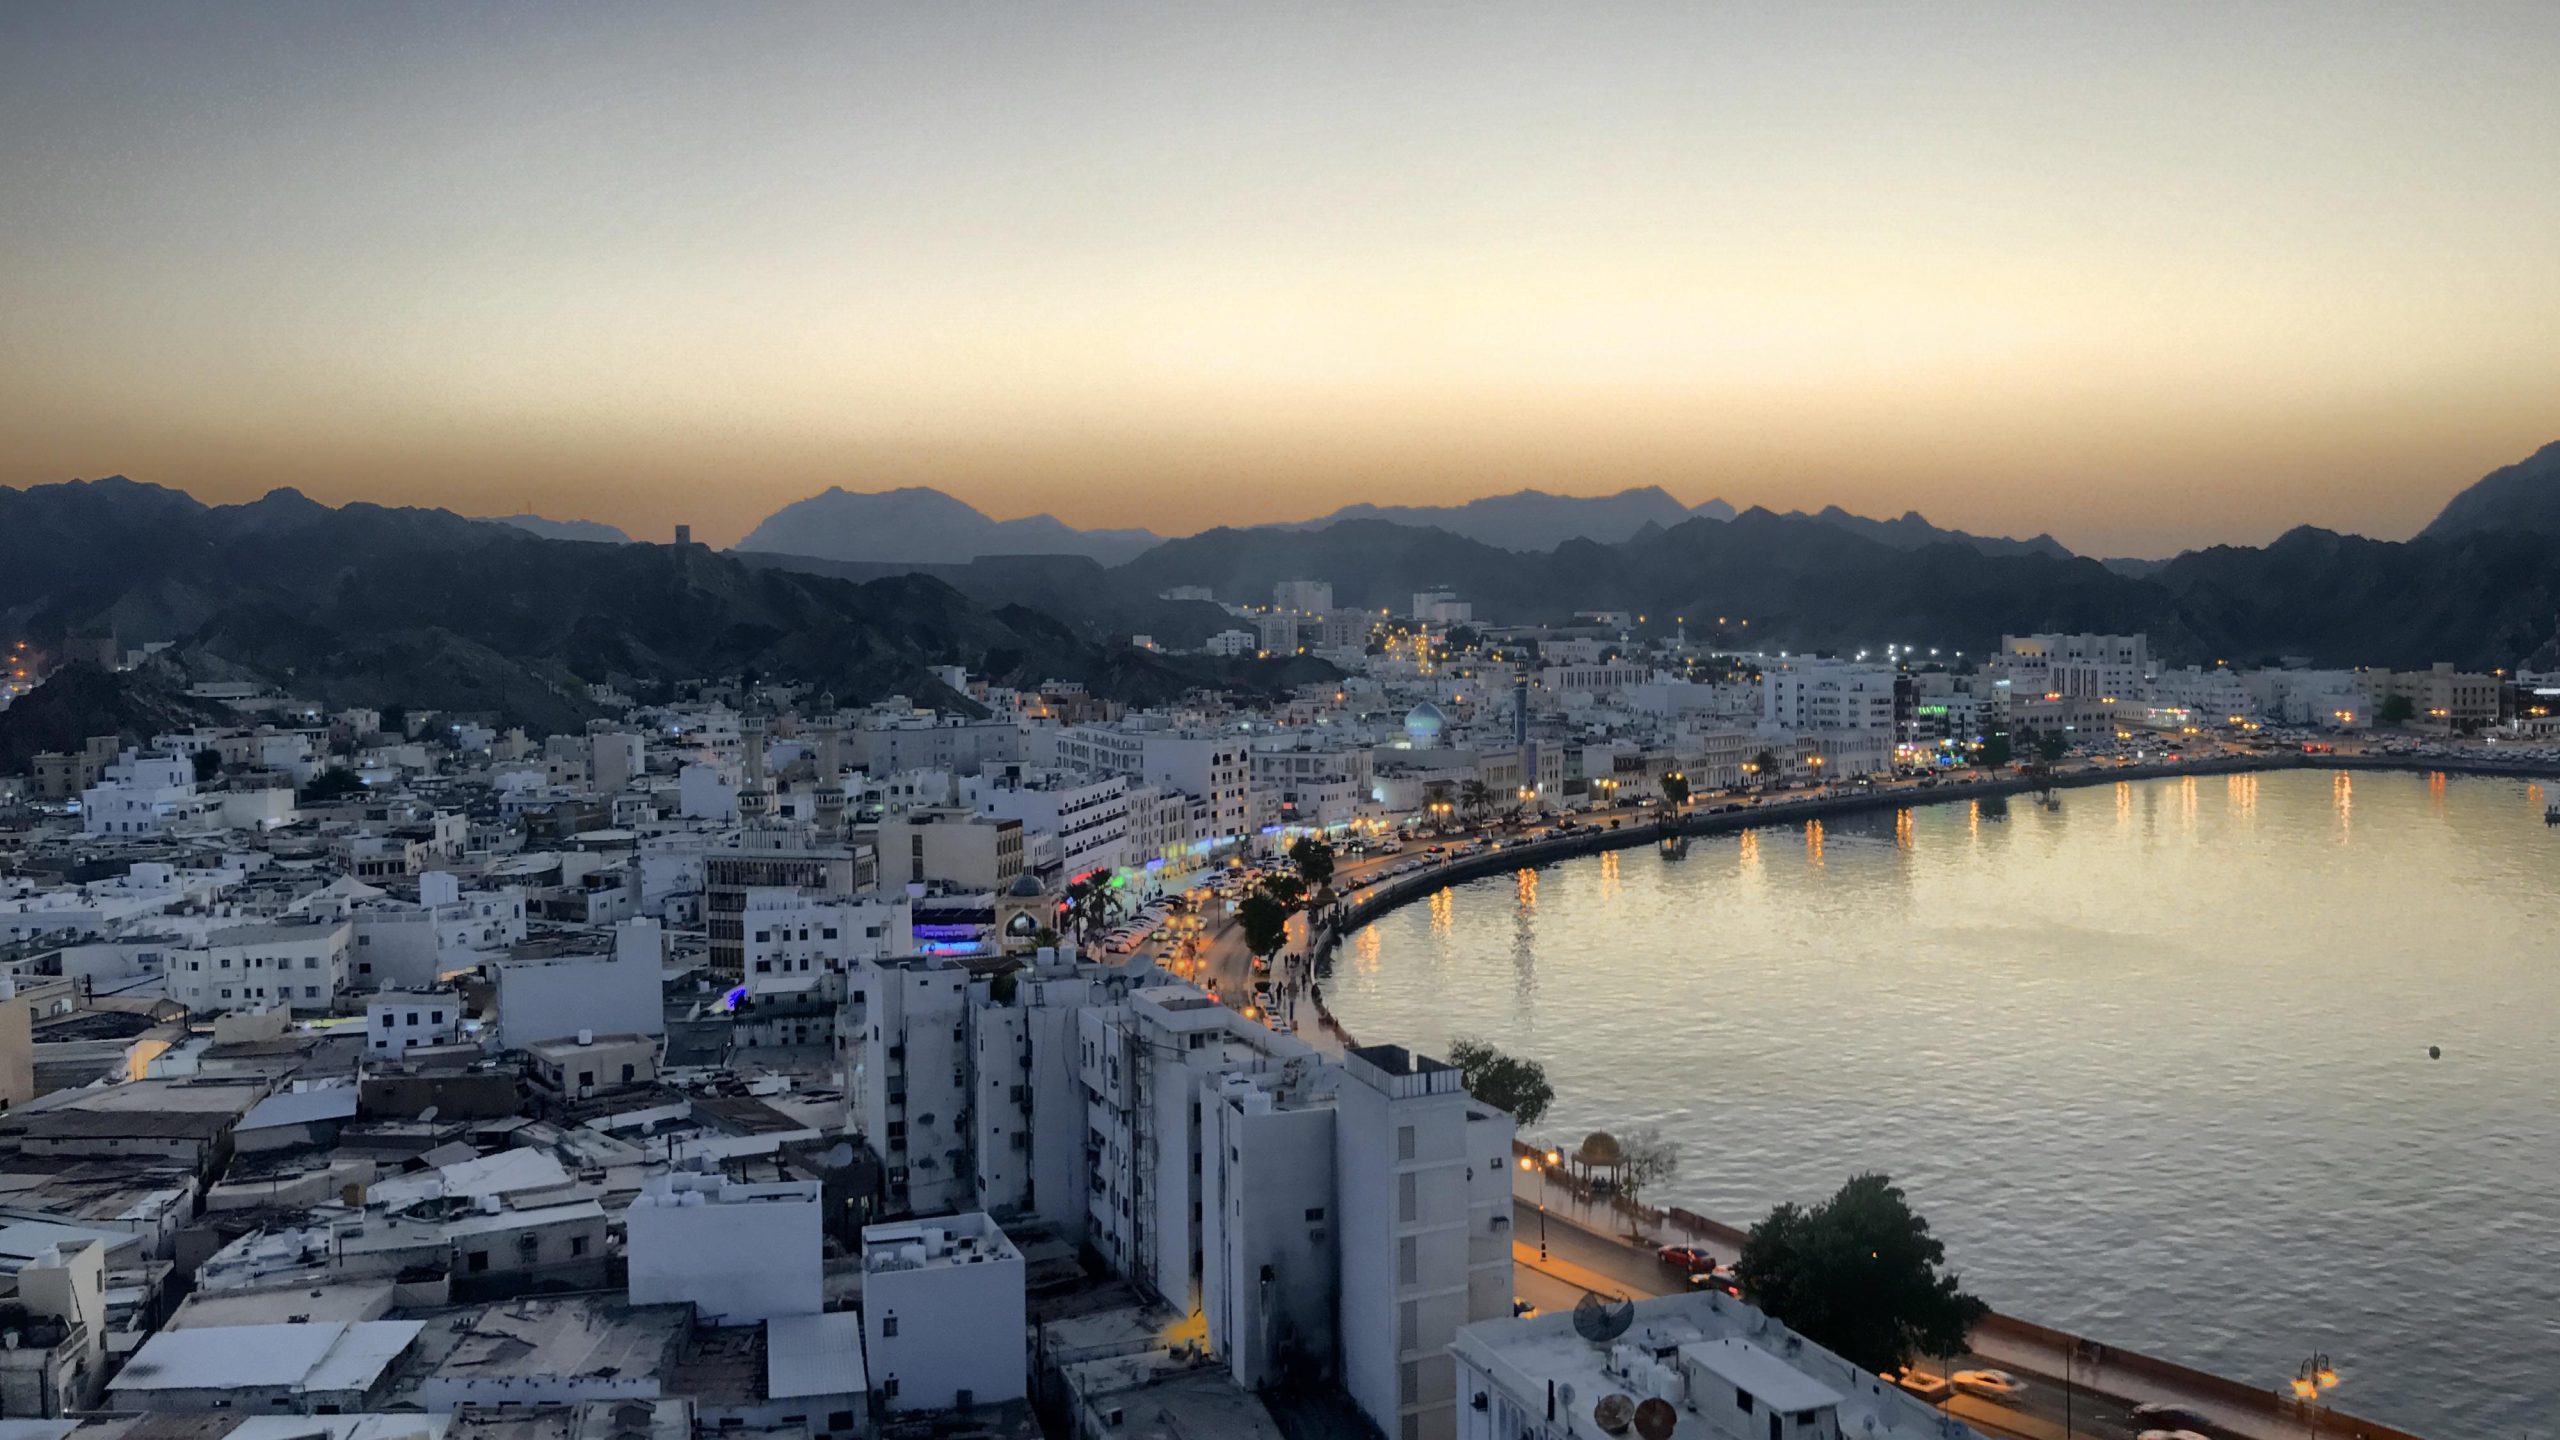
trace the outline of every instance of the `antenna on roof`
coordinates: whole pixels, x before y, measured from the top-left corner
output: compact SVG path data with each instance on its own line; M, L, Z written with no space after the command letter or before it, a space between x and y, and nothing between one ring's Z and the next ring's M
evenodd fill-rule
M1607 1300L1595 1293L1586 1293L1577 1303L1573 1313L1572 1322L1577 1333L1596 1346L1606 1346L1630 1330L1634 1317L1633 1301L1622 1296Z

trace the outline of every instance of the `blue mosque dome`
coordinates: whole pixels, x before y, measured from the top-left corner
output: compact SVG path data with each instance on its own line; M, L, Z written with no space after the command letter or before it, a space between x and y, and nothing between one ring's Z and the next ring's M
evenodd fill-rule
M1406 717L1404 724L1410 744L1418 747L1436 745L1446 730L1446 717L1436 704L1426 700L1413 707Z

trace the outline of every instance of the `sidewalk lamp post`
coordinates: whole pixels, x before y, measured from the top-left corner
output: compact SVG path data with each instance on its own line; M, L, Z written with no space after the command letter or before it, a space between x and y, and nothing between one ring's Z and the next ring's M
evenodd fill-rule
M2311 1435L2317 1437L2322 1396L2340 1383L2340 1377L2325 1352L2315 1352L2305 1360L2290 1384L2292 1395L2308 1414Z

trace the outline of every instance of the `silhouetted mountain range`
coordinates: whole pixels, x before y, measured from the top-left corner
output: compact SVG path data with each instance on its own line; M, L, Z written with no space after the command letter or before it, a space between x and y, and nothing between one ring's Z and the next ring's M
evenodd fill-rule
M786 506L757 526L734 549L847 561L943 564L964 563L984 555L1084 555L1110 564L1129 560L1162 538L1145 530L1078 530L1046 514L1000 521L951 496L930 488L910 487L870 493L834 488Z
M2432 522L2418 533L2420 539L2439 539L2476 531L2520 530L2560 536L2560 442L2553 442L2525 460L2496 470L2456 495Z
M507 525L544 538L600 543L633 544L633 537L617 527L591 520L556 520L528 513L497 517L475 517L487 523Z
M353 504L335 510L286 489L245 505L208 507L179 492L117 478L0 492L0 626L42 638L111 629L122 644L174 640L171 662L194 676L252 674L328 704L391 704L500 714L549 729L593 714L585 686L617 676L641 682L753 672L824 684L849 701L923 689L929 666L957 663L1004 683L1079 680L1100 693L1142 702L1172 698L1198 685L1281 685L1293 672L1272 664L1158 656L1095 644L1051 616L1021 606L983 607L939 580L909 574L858 582L759 566L700 547L550 541L444 512Z
M1426 526L1509 551L1547 551L1569 539L1585 539L1614 544L1632 538L1648 526L1669 527L1695 517L1730 520L1735 510L1720 499L1690 508L1659 487L1647 486L1604 496L1567 496L1527 488L1510 494L1484 497L1453 506L1402 506L1355 503L1319 518L1273 528L1316 529L1348 520L1381 520L1405 525Z
M999 522L950 495L929 488L911 487L879 492L831 490L777 510L734 548L741 551L853 562L930 566L965 563L984 556L1083 555L1110 566L1129 561L1166 538L1145 530L1080 530L1045 514ZM1574 539L1615 544L1695 519L1731 520L1736 509L1719 498L1691 508L1657 486L1600 496L1569 496L1528 489L1448 506L1349 505L1319 518L1258 528L1312 531L1348 521L1374 520L1435 529L1504 550L1541 554ZM1904 549L1950 540L1994 553L2070 553L2048 535L2024 541L1940 529L1913 511L1893 521L1858 516L1834 506L1808 518L1850 529ZM511 517L505 521L560 538L611 538L537 528L587 522L542 522L536 517Z
M1226 600L1264 602L1280 579L1326 578L1343 604L1403 612L1417 589L1454 587L1492 621L1560 621L1590 609L1628 610L1740 648L1853 651L1897 643L1981 653L2006 633L2044 630L2145 631L2172 662L2305 655L2322 664L2505 666L2560 650L2560 517L2551 513L2560 446L2474 486L2421 538L2395 543L2301 528L2262 548L2217 547L2139 566L2070 556L2044 538L1988 544L1920 521L1862 522L1751 509L1726 520L1646 521L1618 542L1569 537L1548 550L1515 550L1434 527L1355 517L1316 528L1221 529L1159 544L1116 566L1073 555L990 558L922 567L904 556L863 562L658 545L569 543L434 510L323 506L287 489L246 505L208 507L179 492L120 478L0 491L0 627L40 640L109 629L126 645L174 640L171 663L190 677L258 676L320 701L497 713L538 726L572 725L591 713L586 684L758 673L823 684L849 699L929 691L928 666L957 663L1005 684L1067 679L1142 704L1207 684L1264 690L1331 675L1323 665L1212 661L1129 650L1129 632L1187 646L1231 622L1216 606L1158 599L1169 586L1202 585ZM138 724L168 696L115 696Z

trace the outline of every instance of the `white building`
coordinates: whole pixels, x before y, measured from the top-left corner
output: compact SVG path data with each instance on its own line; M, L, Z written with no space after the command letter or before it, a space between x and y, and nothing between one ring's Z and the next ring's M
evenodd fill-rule
M1243 735L1185 729L1149 728L1125 725L1075 725L1052 731L1035 732L1036 741L1050 751L1050 763L1088 773L1121 775L1146 785L1182 791L1205 801L1212 844L1239 842L1248 831L1250 771L1249 751Z
M1340 1211L1340 1337L1343 1388L1390 1440L1453 1440L1459 1409L1449 1347L1463 1325L1512 1313L1510 1153L1514 1129L1508 1116L1467 1096L1456 1068L1388 1045L1349 1049L1336 1102L1335 1165Z
M367 997L365 1004L365 1042L368 1055L394 1057L412 1048L449 1043L460 1036L461 1004L458 996L448 991L386 991Z
M340 918L229 925L208 932L201 946L173 952L169 962L170 997L201 1013L235 1010L266 1010L282 1005L300 1014L329 1014L347 981L353 926Z
M1889 748L1895 729L1894 694L1895 672L1891 667L1836 660L1804 659L1779 661L1763 669L1763 727L1776 733L1868 732L1882 736Z
M849 897L806 892L785 886L747 889L741 919L745 981L751 993L777 991L791 978L826 977L806 990L830 999L841 999L845 978L855 962L913 954L912 904L906 895Z
M982 814L1018 821L1029 838L1027 843L1035 859L1033 868L1051 876L1077 877L1098 871L1109 872L1128 863L1130 777L1124 774L1088 775L1036 772L983 777L965 788Z
M222 805L218 797L198 794L190 758L146 755L128 750L106 768L101 781L82 792L82 826L86 833L125 837L163 835L174 829L201 828L212 824Z
M582 1031L663 1035L664 938L657 921L639 918L616 925L611 948L602 952L542 958L511 959L494 965L501 1049L520 1050Z
M863 1229L863 1325L867 1368L887 1411L943 1410L1022 1399L1027 1391L1025 1268L1021 1255L988 1215L972 1212Z
M2150 661L2145 635L2073 634L2053 633L2003 637L1999 660L2020 683L2019 687L2073 698L2110 699L2128 703L2149 695Z
M858 1125L884 1167L885 1214L932 1214L955 1210L974 1201L970 1142L967 1025L969 972L956 961L943 957L913 956L861 961L848 980L847 1017L839 1029L859 1036L848 1043L860 1066L850 1100Z
M1468 623L1473 619L1471 603L1458 598L1455 592L1446 590L1419 591L1414 595L1411 610L1412 618L1426 625L1448 626Z
M674 1174L649 1181L626 1213L629 1269L628 1296L631 1305L690 1303L702 1324L741 1325L795 1315L814 1315L823 1311L823 1207L817 1182L738 1183L716 1174Z
M1577 1335L1569 1313L1475 1323L1460 1330L1452 1347L1457 1393L1455 1440L1624 1440L1626 1426L1603 1427L1594 1410L1612 1395L1638 1402L1659 1399L1675 1407L1675 1435L1686 1440L1971 1440L1976 1432L1891 1383L1804 1339L1750 1306L1721 1293L1701 1292L1636 1301L1632 1329L1604 1348Z
M1008 997L1000 1001L987 981L972 984L969 1038L974 1099L971 1104L974 1208L1001 1216L1027 1216L1049 1224L1070 1242L1081 1242L1089 1225L1089 1117L1079 1077L1080 1015L1095 998L1095 982L1072 974L1028 971L1017 974Z
M1229 1073L1271 1070L1313 1054L1304 1041L1268 1030L1188 985L1168 984L1131 991L1123 1002L1081 1011L1078 1060L1095 1150L1089 1187L1089 1241L1106 1262L1136 1285L1187 1312L1200 1308L1203 1207L1200 1109L1211 1087Z

